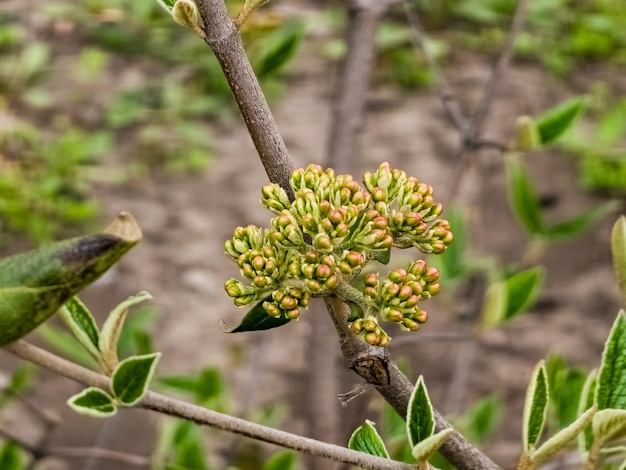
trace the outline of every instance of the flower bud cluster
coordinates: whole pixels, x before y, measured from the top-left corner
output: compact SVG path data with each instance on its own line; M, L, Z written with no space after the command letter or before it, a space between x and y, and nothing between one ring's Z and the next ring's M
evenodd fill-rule
M414 177L407 177L405 172L391 167L389 163L382 163L375 173L366 172L364 176L364 183L371 195L374 207L382 215L388 218L389 229L394 239L394 246L401 248L406 248L414 246L426 253L442 253L453 239L448 221L439 218L443 210L442 204L434 202L432 186L420 182Z
M414 246L427 253L441 253L452 240L449 223L441 218L442 206L433 201L433 188L384 163L373 173L365 173L363 187L349 175L335 175L333 170L313 164L293 172L290 182L295 198L292 202L283 188L274 183L263 186L261 203L274 213L269 229L263 229L251 226L236 228L232 239L225 243L226 253L237 262L242 275L248 282L231 279L225 283L225 290L238 307L263 299L264 310L273 317L297 319L302 309L307 307L312 296L338 295L349 300L342 288L356 277L375 252L387 250L394 246L404 248ZM386 346L391 339L379 325L377 318L398 323L406 330L417 330L429 315L418 307L418 302L439 292L438 270L426 267L424 261L416 261L406 270L398 269L390 273L388 278L379 282L377 273L366 276L363 294L352 288L364 313L351 320L351 328L371 345Z
M357 335L362 335L364 340L369 344L375 346L384 347L388 345L391 339L388 335L379 325L375 317L371 317L367 318L360 318L351 323L351 330Z
M377 273L369 273L365 276L363 294L368 300L377 306L383 319L391 322L398 323L404 330L416 331L428 318L428 313L419 307L419 302L438 294L441 288L439 281L439 271L433 267L427 267L423 260L417 260L409 265L408 270L400 268L390 272L387 278L380 282Z
M270 316L277 317L285 317L291 320L298 320L301 308L307 308L311 297L311 292L295 287L284 287L274 291L268 299L263 302L263 307Z

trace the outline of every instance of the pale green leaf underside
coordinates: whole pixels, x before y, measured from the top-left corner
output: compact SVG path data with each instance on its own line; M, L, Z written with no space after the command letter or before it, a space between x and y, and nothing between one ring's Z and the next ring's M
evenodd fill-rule
M349 441L348 446L350 449L385 458L389 458L389 455L382 439L371 422L366 419L366 423L355 430L352 434Z
M157 0L157 3L161 6L167 11L171 13L171 12L176 2L176 0Z
M623 299L626 301L626 216L622 215L618 219L613 226L611 238L611 245L614 269Z
M117 408L113 402L112 397L104 391L95 387L88 387L80 393L70 398L67 403L75 411L84 415L101 418L114 416L117 412Z
M413 447L412 452L413 457L419 462L425 462L432 457L439 448L454 431L452 428L447 428L423 440Z
M523 442L524 450L529 456L532 449L539 440L544 424L548 400L547 376L543 360L538 363L533 372L527 391L524 409L523 420Z

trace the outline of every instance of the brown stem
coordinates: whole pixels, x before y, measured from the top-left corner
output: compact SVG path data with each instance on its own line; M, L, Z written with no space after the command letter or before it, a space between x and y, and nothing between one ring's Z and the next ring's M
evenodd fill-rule
M288 448L301 452L327 458L336 461L353 464L365 469L378 470L408 470L414 468L412 465L381 458L271 428L194 405L153 392L148 392L137 406L218 429ZM41 349L21 339L4 347L4 349L21 358L39 365L85 385L110 390L110 378L73 363Z
M197 4L207 35L205 41L213 51L227 79L240 111L270 181L279 184L293 201L293 192L289 183L291 173L293 169L293 164L285 144L250 63L246 55L238 30L228 14L224 0L199 0Z

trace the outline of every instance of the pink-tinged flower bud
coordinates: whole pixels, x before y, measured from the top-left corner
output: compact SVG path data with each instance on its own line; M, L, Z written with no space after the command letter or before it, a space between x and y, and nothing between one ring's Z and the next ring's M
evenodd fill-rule
M392 225L396 227L400 227L403 225L404 219L404 213L394 211L391 216L391 217L390 221Z
M406 328L411 331L416 331L420 328L420 324L408 318L404 318L402 321L402 325Z
M316 265L314 264L306 264L302 266L301 267L301 271L305 278L310 279L314 277L315 275L316 269Z
M405 190L405 192L415 191L418 188L419 182L417 178L413 176L409 176L404 184Z
M335 230L337 237L346 237L350 232L348 225L344 223L341 223L336 226Z
M285 295L281 300L279 306L284 310L291 310L297 307L298 303L298 301L292 297L288 295Z
M281 311L279 307L274 303L266 302L264 302L263 306L265 310L268 314L269 315L273 317L278 317L281 315Z
M328 215L328 219L332 222L333 225L336 225L342 222L343 222L343 215L341 211L336 209L330 211Z
M384 347L388 346L391 340L391 338L386 334L382 334L379 341L378 346L380 347Z
M284 242L285 238L283 234L279 232L275 231L274 231L270 233L270 238L272 242L276 244L280 244Z
M364 215L364 221L367 222L368 222L374 219L379 216L380 216L380 214L377 210L373 209L369 209L371 210L366 211Z
M392 172L392 178L397 181L401 179L405 179L406 178L406 174L403 170L397 169L393 169Z
M370 332L376 331L378 328L378 324L375 320L369 319L368 320L364 320L363 325L364 330Z
M398 323L402 322L403 318L403 314L399 310L393 309L389 309L385 314L385 318L389 321L393 322Z
M418 310L413 316L414 320L421 324L426 323L428 319L428 312L424 310Z
M299 317L300 309L298 308L293 308L295 309L288 310L285 314L285 316L291 320L297 320Z
M372 224L375 229L384 230L386 230L388 226L388 221L386 217L379 216L372 221Z
M422 275L422 274L426 268L426 262L423 260L417 260L413 262L412 262L409 267L409 272L414 275L418 277Z
M269 199L273 197L274 193L275 185L273 184L267 184L262 187L262 194L264 198Z
M443 205L440 203L436 203L438 204L433 205L430 210L429 212L429 216L433 217L437 217L441 215L443 212Z
M427 268L422 276L422 278L425 282L430 283L437 281L439 279L440 275L439 271L435 268L434 267L431 267Z
M419 296L414 294L415 295L411 295L405 302L405 307L408 308L412 308L418 305L419 300Z
M386 193L384 189L380 187L376 187L370 194L371 194L372 199L375 203L385 201L386 199Z
M246 236L246 232L244 227L239 226L234 230L234 234L233 238L240 240L247 238Z
M353 322L350 326L354 334L359 335L363 330L363 321L362 319L358 319Z
M366 286L363 290L363 294L368 297L373 298L375 298L378 294L376 288Z
M378 201L380 202L376 202L374 206L374 210L378 211L380 214L385 215L388 213L388 208L387 204L383 201Z
M364 278L364 282L366 286L374 287L377 286L378 282L378 274L376 273L367 273Z
M380 335L375 332L369 332L364 335L364 340L369 344L375 346L379 345L380 341Z
M360 214L360 210L358 206L354 205L350 205L346 208L340 208L343 214L346 221L351 221L357 217Z
M337 287L338 281L337 276L334 274L325 279L324 286L329 289L334 289Z
M319 204L319 208L321 216L325 216L329 214L332 209L332 206L330 202L326 200L322 200Z
M307 282L307 286L310 291L313 292L317 292L321 290L322 288L322 284L318 281L314 279L309 279Z
M423 216L417 212L409 212L406 216L405 223L407 226L412 227L416 227L420 224L421 224L423 220Z
M395 283L391 283L386 286L385 291L385 297L387 298L396 297L400 290L400 286L399 285Z
M454 239L454 237L453 232L449 231L448 231L445 236L442 240L442 242L446 245L450 244Z
M406 300L407 299L413 295L412 288L407 285L402 285L397 295L398 298L402 300Z
M331 274L332 272L330 267L324 264L319 264L315 272L315 277L322 280L328 278Z
M335 260L333 256L327 255L322 255L320 258L320 263L326 265L330 267L333 267L335 263Z
M421 283L413 281L406 284L412 289L413 295L420 297L423 291L423 287Z
M380 241L377 245L377 248L391 248L393 245L393 238L391 235L387 234L383 239L384 240Z
M439 282L435 282L437 283L429 284L426 288L427 292L432 296L437 295L441 290L441 286Z
M400 268L391 272L388 277L392 282L397 283L403 283L407 278L407 273L404 269Z
M301 299L303 296L303 292L298 288L289 288L287 292L288 295L292 297L297 299Z
M319 234L314 238L315 247L320 250L325 250L323 251L331 250L333 246L331 240L327 235L323 234Z
M357 190L352 196L352 200L350 201L354 204L359 205L365 205L369 204L371 197L369 193L363 192L365 191Z
M365 258L363 254L355 251L352 251L345 254L344 259L353 267L358 267L364 264L365 262ZM369 273L372 274L374 273Z
M304 229L313 232L317 232L317 223L313 215L311 214L306 214L302 219L302 225Z
M291 218L286 214L282 214L276 218L276 223L280 228L284 228L289 225L291 224Z
M429 194L429 185L428 185L424 183L419 183L417 187L417 192L420 193L425 196ZM431 194L433 193L431 192L430 192Z
M432 196L428 195L426 195L425 197L424 195L423 203L422 203L424 207L431 208L434 204L434 200Z
M272 258L276 256L276 252L275 248L271 246L265 245L262 249L262 255L266 258Z
M352 272L352 268L350 264L346 261L341 261L338 265L339 271L344 274L351 274Z
M268 278L267 276L257 275L259 276L255 276L252 282L254 286L258 288L262 288L266 287L267 284L268 286Z
M424 196L417 192L415 192L409 196L405 202L413 208L415 208L421 206L423 201Z
M350 189L343 187L339 192L339 198L341 202L342 205L345 205L351 202L351 199L352 193Z
M334 225L332 223L328 218L323 218L325 219L322 219L319 225L322 230L327 233L332 233L330 232L334 229Z
M428 226L426 223L423 223L419 224L413 228L413 233L416 235L422 235L427 232L428 228Z
M246 295L248 296L243 296L235 298L234 300L234 304L239 307L247 305L251 303L255 299L255 295Z
M439 254L443 253L446 249L446 245L442 242L440 241L436 241L431 243L431 247L433 255L434 254Z
M254 270L258 272L262 271L265 266L265 259L261 256L257 256L253 258L251 263Z

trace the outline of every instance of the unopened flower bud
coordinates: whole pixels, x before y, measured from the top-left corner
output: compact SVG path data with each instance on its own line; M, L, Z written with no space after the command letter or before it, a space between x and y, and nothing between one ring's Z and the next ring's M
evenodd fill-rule
M411 288L407 285L402 285L397 295L398 299L404 300L408 299L413 293Z
M390 338L388 335L381 331L382 334L381 335L378 344L379 347L384 347L388 346L391 340L391 336Z
M402 321L402 325L407 329L411 331L416 331L420 328L420 324L408 318L404 318Z
M363 330L363 321L362 319L358 319L352 323L351 326L352 331L357 335L359 335Z
M369 332L373 332L374 331L378 328L378 324L375 320L369 319L368 320L364 320L363 325L364 330Z
M379 345L380 341L380 336L378 333L374 332L369 332L364 334L364 340L369 344L375 346Z
M363 294L368 297L373 298L375 298L378 294L377 290L373 287L365 287L363 290Z
M281 300L279 305L282 309L287 310L291 310L297 307L298 303L298 301L292 297L288 295L285 295Z
M434 282L438 280L440 276L439 270L433 267L428 267L430 268L427 268L422 276L422 279L426 282L430 283Z
M260 275L256 275L258 276L255 276L252 282L255 287L262 288L266 287L269 284L267 276Z
M378 274L376 273L367 273L364 278L364 282L366 286L374 287L377 286L378 282Z
M363 254L359 252L353 251L352 251L345 254L344 259L353 267L358 267L364 264L365 262L365 258Z
M278 317L281 315L281 311L279 307L274 303L270 302L265 302L264 301L263 306L265 310L270 316L274 317Z
M423 260L417 260L413 262L412 262L409 267L409 272L415 276L420 277L426 268L426 262Z
M427 322L428 318L428 312L424 310L418 310L416 314L414 316L413 314L413 319L419 323L423 324L423 323Z
M331 240L327 235L323 234L317 234L319 235L315 236L314 243L316 248L320 250L325 251L331 250L333 245Z
M312 279L315 275L316 269L316 265L310 264L306 264L301 268L302 274L306 277L304 278Z
M328 278L331 274L331 268L328 266L324 264L319 264L315 272L315 276L320 279L324 279Z
M254 301L255 297L255 295L248 295L244 296L238 297L234 299L234 304L239 307L247 305L253 301Z
M338 281L337 276L333 274L326 279L324 283L325 287L329 289L334 289L337 287Z
M322 255L320 258L320 263L326 265L330 267L333 267L335 263L335 260L333 256L327 255Z
M348 274L348 275L352 273L352 268L350 264L346 261L341 261L338 266L340 272L344 274Z
M310 291L313 292L317 292L321 290L322 288L322 284L318 281L314 279L309 279L307 282L307 286Z
M400 268L391 272L388 276L391 281L395 283L400 283L404 282L407 278L407 273L404 269Z
M285 314L285 316L291 320L297 320L299 317L300 309L298 308L293 308L295 309L288 310Z
M441 288L441 286L439 282L435 282L437 283L429 284L426 289L428 293L432 296L436 295L440 292Z
M385 313L385 318L389 321L393 322L398 323L402 322L403 318L403 314L399 310L393 309L387 309Z

